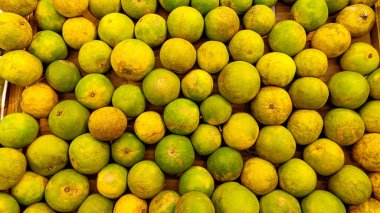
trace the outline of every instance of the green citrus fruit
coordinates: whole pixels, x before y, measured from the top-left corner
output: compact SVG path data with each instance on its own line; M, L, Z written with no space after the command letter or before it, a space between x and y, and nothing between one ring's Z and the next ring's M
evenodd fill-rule
M210 11L215 8L219 6L219 0L210 0L206 1L202 0L192 0L191 3L191 7L195 8L196 9L204 16Z
M70 92L72 92L75 88L78 82L81 78L81 75L79 70L74 63L64 60L59 60L50 64L47 68L45 72L45 77L49 85L54 89L59 92L65 93Z
M128 174L127 169L122 166L118 164L113 163L107 165L99 171L98 175L97 176L96 187L101 195L110 199L115 199L120 197L127 189Z
M138 19L144 16L145 15L150 13L154 14L157 8L157 1L155 0L147 0L143 1L137 0L121 0L121 3L123 11L130 17L136 19Z
M344 205L340 199L330 192L322 190L315 190L315 191L308 195L307 197L303 198L301 204L302 208L302 212L307 213L311 213L316 211L316 209L321 212L328 212L345 213L346 209Z
M232 113L232 107L230 103L222 96L217 94L218 95L213 95L207 98L202 102L200 106L200 110L202 117L203 121L211 125L219 125L224 123L227 122L230 117Z
M324 24L327 20L329 14L328 13L328 7L325 0L297 0L293 5L291 11L292 16L294 20L303 26L307 33L308 32L313 31L315 30Z
M229 52L232 58L236 61L245 61L252 64L256 63L259 59L264 53L264 42L260 35L257 33L251 30L241 30L233 36L229 43Z
M278 189L277 189L260 198L260 211L263 213L287 212L300 213L302 213L300 204L296 198L290 194L282 190Z
M61 35L53 31L47 30L43 30L45 31L39 31L34 37L29 47L28 46L28 51L34 55L42 61L43 63L48 64L52 63L53 61L65 59L68 55L68 50L66 44Z
M290 116L287 123L287 128L292 134L297 144L306 145L311 143L318 139L322 131L323 127L323 119L321 115L317 111L311 110L295 110Z
M112 96L112 105L122 110L127 117L136 117L142 113L144 112L146 105L145 97L141 88L135 85L131 84L124 84L115 89Z
M112 13L105 15L100 21L98 27L98 34L100 39L105 42L112 47L114 47L119 43L124 40L133 38L134 30L134 24L132 20L127 16L125 14L119 13Z
M160 50L159 57L162 64L165 68L170 70L178 74L183 74L190 70L194 65L196 61L196 51L193 45L188 41L184 39L180 38L172 38L165 41L162 46Z
M38 203L36 203L29 206L25 209L23 213L55 213L55 211L50 208L46 203L40 202Z
M252 30L256 32L260 35L263 36L268 34L271 30L275 24L275 15L272 9L265 5L255 5L249 9L244 15L243 18L243 22L245 29Z
M197 53L197 61L200 68L212 74L218 73L220 71L228 64L229 59L229 55L228 51L226 47L222 42L216 41L206 41L198 48Z
M221 146L222 140L222 136L219 129L217 127L207 124L200 124L196 130L195 130L191 136L191 141L194 148L197 154L202 155L209 155L211 154Z
M211 75L207 72L203 70L199 69L195 69L186 74L186 75L182 80L181 85L181 89L184 96L189 99L197 102L202 101L208 97L211 93L213 89L213 79Z
M377 69L374 71L369 75L368 75L366 79L367 79L370 89L370 96L375 99L380 99L380 83L379 85L380 79L380 69Z
M212 10L206 15L205 20L205 33L207 37L211 40L219 41L223 43L229 41L239 30L240 25L240 21L238 16L234 10L228 7L224 6L219 6Z
M90 0L88 8L92 15L93 15L97 18L100 19L106 15L111 13L120 12L121 8L121 4L120 0Z
M60 14L55 9L53 4L53 0L40 0L35 11L35 15L39 29L44 30L49 30L54 31L58 33L61 32L62 28L63 25L66 20L66 18Z
M180 195L183 195L189 192L194 191L202 192L203 193L209 197L211 197L212 194L214 189L214 180L212 176L208 171L208 170L203 167L199 166L193 166L186 170L181 176L179 180L179 191Z
M220 0L220 5L222 6L226 6L232 8L236 13L240 15L245 13L252 5L253 1L251 0Z
M347 70L357 72L365 76L369 74L373 71L378 68L379 62L379 54L375 48L371 45L363 42L359 42L351 45L347 51L343 54L340 60L340 63L342 70Z
M191 0L179 0L175 1L167 0L158 0L161 6L165 11L170 12L176 8L181 6L185 6L189 5L190 1Z
M378 122L380 118L379 113L378 113L380 109L380 101L378 100L368 101L360 110L359 113L363 120L366 128L366 131L369 133L380 133L380 123Z
M170 190L164 190L160 192L154 197L153 198L149 205L149 212L152 213L175 212L174 211L176 204L177 206L178 201L180 198L179 194L177 192Z
M316 110L322 108L326 103L328 99L329 95L329 91L327 85L321 80L317 78L311 77L303 77L294 81L291 85L289 89L289 94L293 104L296 108L301 109L307 109Z
M124 133L123 135L114 141L111 145L111 155L113 160L117 163L125 167L131 167L138 162L139 162L144 159L145 147L143 143L143 142L138 139L137 136L132 133Z
M327 4L328 8L329 14L332 14L344 8L348 5L349 1L350 0L325 0Z
M197 191L191 191L181 196L181 197L178 201L178 202L175 208L174 213L197 212L215 212L215 209L212 202L209 197L202 193Z
M167 29L166 20L161 16L157 14L155 14L149 13L151 14L147 14L140 18L136 24L135 29L135 37L140 40L141 40L147 44L152 48L160 46L166 40L167 36Z
M17 184L22 178L26 171L27 162L25 157L21 152L17 150L12 148L11 148L4 147L0 148L0 159L2 163L0 165L0 190L4 190L9 189Z
M19 204L18 204L16 199L10 195L6 193L0 192L0 211L10 213L18 213L20 212L20 208Z
M109 199L104 197L99 194L92 194L87 197L78 209L77 213L92 213L97 211L107 213L111 213L113 209L113 202Z
M211 173L215 180L222 182L233 181L239 178L243 168L243 159L240 153L234 149L227 147L221 147L208 157L207 162L207 170Z
M110 58L112 50L105 42L98 40L94 40L86 43L81 47L79 51L78 60L79 64L83 71L87 73L104 73L111 69Z
M48 179L33 172L31 172L27 171L16 185L11 188L11 194L21 205L28 206L38 202L42 200L44 196L44 192Z

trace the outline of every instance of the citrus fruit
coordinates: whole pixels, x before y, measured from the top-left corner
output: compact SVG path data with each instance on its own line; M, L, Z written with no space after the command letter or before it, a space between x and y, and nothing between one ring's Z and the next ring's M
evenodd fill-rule
M308 195L307 197L303 198L301 204L303 213L307 213L316 212L317 208L319 212L325 212L330 211L328 212L345 213L346 209L344 205L340 199L330 192L323 190L315 190L315 191Z
M306 162L302 160L297 158L293 158L280 166L278 169L279 184L280 188L296 197L303 197L311 193L315 189L317 182L317 176L313 168L309 166Z
M79 64L83 71L87 73L104 73L111 69L110 58L112 50L105 42L98 40L94 40L86 43L81 47L79 51L78 60Z
M49 114L48 121L51 132L55 135L65 140L71 140L80 135L84 133L88 130L88 119L90 115L89 110L78 102L74 100L64 100L55 105Z
M289 94L293 104L296 108L301 109L312 109L316 110L322 108L326 103L328 99L329 95L329 91L327 85L321 80L317 78L311 77L303 77L294 81L291 85L289 89Z
M173 175L181 173L187 169L193 164L195 157L194 150L190 140L185 136L171 134L164 137L157 145L155 151L155 160L157 164L165 173Z
M35 16L39 29L44 30L49 30L54 31L58 33L61 32L62 28L63 25L66 20L66 17L62 16L54 7L53 2L53 0L39 0L35 12Z
M39 31L34 37L28 48L28 51L41 60L44 64L49 64L54 61L59 60L65 59L68 55L68 50L66 44L61 35L53 31L47 30L42 30L44 31Z
M242 30L238 32L232 37L232 38L229 43L229 52L232 58L236 61L245 61L252 64L256 63L259 59L264 53L264 42L260 35L257 33L251 30Z
M366 79L367 79L370 89L370 96L375 99L380 99L380 88L379 84L380 80L380 69L377 69L374 71L369 75L368 75Z
M96 186L100 194L104 196L105 197L112 199L118 198L127 190L127 186L128 174L127 169L120 165L118 164L112 163L107 165L99 171L98 176L97 174Z
M75 95L78 101L82 104L88 108L93 110L98 109L102 107L108 106L111 101L112 95L114 91L114 87L111 81L105 76L101 74L96 73L92 73L85 76L79 80L76 86L75 91Z
M143 199L141 199L133 194L126 194L119 198L115 203L113 212L116 213L127 213L142 212L146 212L148 211L148 207L147 202Z
M158 68L150 72L144 79L142 83L142 89L144 93L145 98L153 105L162 106L166 105L177 98L178 98L180 91L180 80L177 75L170 71L162 68Z
M122 78L129 80L136 81L142 80L153 68L155 64L155 59L153 51L147 44L137 39L126 39L121 42L117 44L113 50L111 56L111 63L112 67L117 75Z
M191 7L195 8L196 9L204 16L210 11L215 8L219 6L219 0L210 0L206 1L202 0L192 0L191 3Z
M6 193L0 192L0 211L5 212L14 213L18 213L20 212L20 208L19 204L18 204L16 199L10 195Z
M83 17L77 17L73 18L70 18L66 20L62 27L62 35L67 45L76 50L80 49L82 45L89 41L95 40L97 36L96 30L96 26L89 20Z
M70 1L60 0L53 0L53 3L56 10L62 15L66 17L74 17L82 15L87 9L89 4L89 0Z
M44 196L44 192L48 179L33 172L27 171L16 185L11 188L11 195L16 199L19 204L26 206L28 206L38 202L42 200Z
M157 14L155 14L149 13L151 14L147 14L140 18L136 24L135 29L135 37L140 40L141 40L147 44L152 48L158 47L160 45L166 40L167 36L167 29L166 20L161 16Z
M70 143L69 150L69 156L70 162L73 168L79 172L87 175L94 174L98 172L108 163L110 156L110 149L108 144L97 140L89 133L84 134L77 137Z
M369 198L369 199L365 201L362 203L355 205L351 205L349 208L349 212L354 213L359 213L363 212L372 211L376 212L380 207L380 201L377 200L373 198Z
M349 1L350 0L325 0L328 7L329 14L332 14L344 8L348 5Z
M179 0L175 1L167 0L158 0L161 6L165 11L170 12L176 8L181 6L185 6L189 5L190 1L191 0Z
M180 198L179 194L177 192L170 190L164 190L160 192L154 197L153 198L149 205L149 212L153 213L168 212L174 212L175 206L177 205L178 201Z
M359 113L363 120L365 125L366 131L370 133L380 133L380 125L378 122L378 121L380 118L378 113L380 109L380 101L378 100L368 101L360 110Z
M211 197L212 194L214 189L214 180L212 176L208 171L208 170L203 167L199 166L193 166L188 169L180 176L179 183L179 191L180 195L183 195L189 192L195 191L203 193L209 197Z
M160 50L159 57L162 64L164 68L168 69L178 74L183 74L190 70L194 65L196 61L196 51L193 45L188 41L184 39L180 38L172 38L165 41L162 46Z
M355 38L360 37L364 35L370 31L373 27L375 23L375 20L376 16L374 10L370 7L366 5L362 4L355 4L346 7L341 10L336 18L336 23L342 24L344 26L348 29L351 34L352 37Z
M297 0L293 5L291 11L292 16L294 20L303 26L307 33L308 32L313 31L315 30L324 24L327 20L329 14L328 13L328 7L325 0Z
M265 195L260 198L260 211L263 213L288 212L301 213L301 207L298 201L295 197L288 193L282 190L278 189L275 190Z
M239 177L242 171L243 167L243 158L239 152L229 147L221 147L214 152L208 157L207 162L207 169L214 178L216 180L222 182L234 181Z
M138 19L142 17L147 14L151 13L154 14L157 8L157 1L155 0L147 0L143 1L135 0L121 0L121 3L123 11L130 17L136 19Z
M200 124L196 130L193 133L190 138L193 146L197 154L202 155L209 155L211 154L221 146L222 140L222 136L219 129L217 127L207 124Z
M92 15L96 17L98 19L100 19L106 15L111 13L120 12L121 8L121 4L120 0L90 0L89 3L88 8Z
M252 0L220 0L220 5L222 6L226 6L232 8L238 15L243 14L250 8L252 4Z
M115 47L117 44L126 39L132 39L134 34L134 27L135 27L133 22L129 17L124 14L120 13L112 13L105 15L100 21L98 27L98 34L100 39L105 42L112 47Z
M0 33L0 49L11 51L12 50L20 50L25 48L29 45L32 40L33 35L31 26L26 19L21 16L20 15L8 12L0 13L0 22L2 22L2 29Z
M97 139L103 141L111 141L120 137L124 132L127 126L127 119L123 112L119 109L115 107L104 107L96 110L92 112L89 118L88 125L89 130L92 135Z
M234 10L228 7L224 6L219 6L212 10L206 15L205 20L205 33L208 39L223 42L223 43L229 41L239 30L240 25L240 21L238 16Z
M6 115L0 123L0 143L2 146L14 148L20 148L25 147L31 143L37 136L39 132L39 125L37 121L31 116L27 114L23 113L13 113Z
M343 167L345 158L344 153L341 147L336 143L328 139L320 138L306 147L303 152L303 159L319 174L324 176L328 176L333 174L340 170Z
M37 6L38 0L17 1L11 1L1 0L0 3L0 9L5 12L9 12L21 15L22 16L26 16L33 12Z
M147 160L145 160L135 164L130 170L128 174L128 186L131 192L135 195L143 199L152 198L161 191L164 187L164 183L165 179L164 174L155 162ZM115 208L116 210L116 205Z
M101 212L107 213L111 213L113 209L113 203L111 200L104 197L99 194L91 194L86 198L78 209L77 213L90 213L98 211Z
M374 198L379 199L380 195L380 187L379 189L380 183L380 173L376 172L377 173L371 173L368 175L370 179L372 187L372 190Z
M21 98L21 109L26 113L31 115L36 118L47 118L49 114L52 109L58 102L58 96L56 92L52 88L47 85L43 83L37 83L31 86L30 86L23 90Z
M30 169L36 173L43 176L50 176L63 169L66 165L69 160L68 157L68 152L69 146L67 142L53 135L44 135L39 137L30 144L26 151L26 156L28 163Z
M190 191L192 192L188 192L180 197L174 211L174 213L197 212L215 212L215 209L212 202L209 197L202 193L197 191Z
M350 0L349 3L350 4L364 4L371 7L372 6L378 1L374 0Z
M25 156L20 152L17 150L12 148L2 147L0 149L0 159L2 163L0 166L0 190L4 190L9 189L17 184L22 178L26 171L27 163Z
M310 144L318 139L322 131L323 127L323 119L321 115L317 111L311 110L295 110L290 116L287 123L287 128L292 134L297 144L304 145Z
M75 88L78 82L81 78L81 76L80 72L74 63L64 60L57 60L49 65L46 70L45 72L45 76L46 80L51 87L57 91L63 93L72 92Z
M200 68L212 74L218 73L220 71L228 64L229 59L229 55L228 51L226 47L222 42L216 41L206 41L198 48L197 53L197 61Z
M270 7L274 6L277 2L277 0L253 0L253 4L255 5L259 5L261 4L262 5L266 5L264 6Z
M296 74L301 77L317 77L317 78L322 76L327 72L328 66L328 60L326 55L321 51L317 49L311 48L300 51L294 58L294 61L296 65Z
M152 144L156 143L161 140L164 136L166 131L164 122L159 113L158 113L154 111L145 111L137 117L134 123L134 131L138 138L142 141L147 144Z
M55 213L55 211L50 208L46 203L40 202L38 203L36 203L29 206L25 209L23 213Z
M132 133L124 133L123 135L114 141L111 145L111 155L113 160L117 163L125 167L132 167L135 163L139 162L144 159L145 147L143 143L143 142L138 139L137 136Z
M359 42L351 45L347 51L343 54L340 60L341 69L357 72L365 76L369 74L377 68L379 64L379 54L375 48L371 45L363 42Z
M377 145L377 144L380 139L380 134L376 133L368 133L363 136L354 146L352 150L352 155L355 161L356 162L362 167L368 171L376 172L380 172L380 160L378 157L379 152L380 154L380 149Z
M145 111L146 103L144 95L142 90L139 86L131 84L124 84L115 89L113 93L112 98L112 105L122 110L127 117L136 117Z
M211 75L207 72L203 70L199 69L195 69L186 74L184 78L182 79L181 84L181 89L184 96L189 99L198 102L203 100L207 98L211 93L213 89L213 79Z
M268 6L264 5L254 5L244 14L243 18L243 22L245 29L252 30L256 32L260 35L263 36L268 34L271 30L275 24L275 15L274 13Z
M230 117L232 113L232 107L230 103L222 96L218 94L210 96L203 101L200 106L200 110L202 117L203 121L211 125L219 125L225 123Z

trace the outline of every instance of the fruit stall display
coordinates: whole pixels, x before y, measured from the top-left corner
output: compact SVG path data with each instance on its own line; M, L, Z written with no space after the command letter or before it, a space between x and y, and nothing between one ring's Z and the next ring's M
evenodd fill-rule
M0 123L0 213L91 212L116 213L127 212L232 212L263 213L300 212L311 213L380 212L380 129L379 6L374 0L171 0L18 0L12 1L0 0L0 77L5 80L6 100L2 105L6 114Z

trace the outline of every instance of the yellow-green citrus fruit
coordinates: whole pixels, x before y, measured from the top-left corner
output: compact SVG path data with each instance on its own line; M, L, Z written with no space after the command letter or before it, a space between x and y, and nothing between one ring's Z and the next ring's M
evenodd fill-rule
M291 14L294 20L303 26L307 33L308 32L313 31L315 30L324 24L327 20L329 14L328 13L328 7L325 0L297 0L293 5L291 10Z
M23 213L55 213L55 211L50 208L46 203L40 202L38 203L36 203L31 205L26 208L25 209Z
M58 102L58 96L56 92L50 87L46 84L42 83L38 83L24 89L22 93L20 106L22 110L26 113L31 115L36 118L47 118L49 114L52 109Z
M89 194L89 182L87 177L79 173L72 169L66 169L62 170L51 177L48 182L45 189L45 199L48 205L53 209L60 212L70 212L78 208Z
M196 191L191 191L181 196L181 197L178 201L178 202L175 208L174 213L197 212L215 212L215 209L212 202L209 197L204 194L204 193Z
M26 206L28 206L38 202L42 200L44 196L44 192L48 179L33 172L27 171L16 185L12 187L11 191L11 195L17 200L19 204Z
M157 0L147 0L143 1L139 0L121 0L121 3L123 11L130 17L136 19L138 19L142 17L147 14L154 14L157 8Z
M100 21L98 27L98 34L100 39L105 42L112 47L115 47L117 44L126 39L132 39L134 34L134 24L132 20L127 16L125 14L119 13L110 13L103 17Z
M220 71L228 64L229 59L229 55L228 51L226 47L222 42L216 41L206 41L198 48L197 53L197 61L200 68L212 74L218 73Z
M371 6L376 5L374 4L378 1L376 0L350 0L349 3L350 4L364 4L371 7Z
M105 42L98 40L94 40L86 43L80 48L78 56L78 60L79 64L83 71L87 73L104 73L110 70L111 66L110 62L110 58L112 50Z
M353 144L359 140L364 134L365 130L365 125L363 120L358 113L352 110L344 108L336 108L327 112L327 113L324 117L324 134L330 139L342 146L347 146Z
M335 74L330 78L327 84L330 94L332 104L338 107L342 107L350 109L355 109L363 105L366 101L368 97L370 92L370 88L368 83L365 78L360 74L356 72L348 71L343 71Z
M259 4L261 5L255 5L248 10L244 15L243 18L243 22L245 29L252 30L256 32L260 35L263 36L269 33L275 24L275 15L272 9L267 6L263 5Z
M89 4L89 0L79 0L73 1L57 0L53 0L53 3L56 10L62 15L69 18L79 16L83 14L87 9Z
M103 141L111 141L120 137L124 132L127 126L127 118L123 112L119 109L115 107L103 107L96 110L92 112L89 118L88 125L89 130L92 135L97 139Z
M291 20L286 20L278 23L274 26L269 34L269 45L272 51L277 52L281 52L286 54L290 56L293 56L303 50L306 44L306 33L304 29L300 24L295 21Z
M147 144L154 144L161 140L164 136L166 132L166 130L164 122L159 113L158 113L154 111L145 111L137 117L134 123L134 131L138 138L142 141Z
M13 148L1 147L0 150L0 159L2 163L0 165L0 190L4 190L9 189L17 184L22 178L26 171L27 163L25 156L19 151Z
M213 9L214 9L219 6L219 0L210 0L206 1L202 0L192 0L191 3L191 7L195 8L196 9L204 16L210 11Z
M380 140L380 134L376 133L368 133L363 136L354 146L352 150L352 154L355 161L362 167L368 171L375 172L380 172L380 159L378 158L379 152L380 154L380 149L378 145L378 141Z
M363 75L364 76L369 74L373 71L378 68L379 62L379 54L375 48L371 45L363 42L359 42L351 45L347 51L343 54L340 60L340 63L342 70L347 70L357 72Z
M78 209L77 213L92 213L97 211L107 213L111 213L113 209L113 203L110 199L106 198L99 194L92 194L87 197Z
M316 110L322 108L326 103L328 99L329 95L329 91L327 85L321 80L317 78L311 77L303 77L294 81L291 85L289 89L289 94L292 100L294 106L299 109L307 109Z
M72 92L81 78L81 75L79 70L74 63L69 61L63 60L59 60L50 64L47 68L45 72L45 76L46 80L51 87L57 91L63 93Z
M80 135L84 133L88 130L88 119L90 115L89 110L78 102L74 100L64 100L57 104L52 110L49 115L48 119L49 127L53 134L65 140L71 140Z
M290 115L293 107L291 99L288 93L283 89L279 87L269 86L265 86L267 87L262 87L257 95L250 104L250 108L254 117L258 120L257 121L265 125L278 125L284 123Z
M329 178L328 187L329 191L333 193L339 198L346 204L359 204L369 199L371 195L372 191L371 181L364 171L357 167L352 165L345 165L342 169ZM354 188L355 190L351 190Z
M164 190L160 192L154 197L153 198L149 205L149 212L153 213L170 212L174 212L175 206L177 205L178 201L180 198L179 194L177 192L170 190Z
M30 169L36 173L43 176L48 176L52 175L61 170L65 167L69 160L68 157L68 152L69 146L67 142L53 135L44 135L39 137L30 144L26 151L26 156L28 163Z
M180 38L172 38L165 41L162 46L160 50L159 57L162 64L165 68L170 70L178 74L183 74L190 70L194 65L196 61L196 51L193 45L188 41L184 39Z
M303 152L303 159L319 174L324 176L328 176L333 174L340 170L343 167L345 158L344 153L341 147L336 143L328 139L320 138L306 147Z
M5 12L9 12L13 13L18 14L24 17L28 15L34 11L37 6L38 0L19 0L11 1L1 0L0 3L0 9Z
M213 79L211 75L207 72L203 70L199 69L195 69L186 74L186 75L182 80L181 85L181 89L184 96L189 99L198 102L202 101L208 97L211 93L213 89Z
M248 189L240 184L236 182L228 182L220 185L216 188L211 199L214 205L216 212L245 212L259 213L259 203L256 196Z
M34 37L28 48L28 51L40 59L43 63L48 64L52 63L53 61L65 59L67 57L68 53L67 47L62 37L57 33L53 31L47 30L43 30L45 31L39 31Z
M261 57L258 61L256 65L258 71L261 77L263 84L268 85L272 85L276 86L283 87L287 86L293 79L295 75L296 71L296 65L292 58L284 53L276 52L270 52Z
M108 106L111 101L112 95L114 91L114 87L111 81L104 75L96 73L92 73L87 75L80 79L76 86L75 91L75 95L78 101L82 104L88 108L93 110L98 109L102 107Z
M144 112L146 105L146 103L144 95L142 89L136 85L130 84L125 84L120 86L113 92L112 99L112 105L122 110L127 117L136 117L140 114Z
M10 195L6 193L0 192L0 211L4 212L15 213L19 213L20 211L20 207L16 199Z
M300 204L296 198L290 194L282 190L278 189L275 190L265 195L260 198L260 211L263 213L286 212L301 213L302 213Z
M253 4L256 5L264 5L268 7L270 7L274 6L277 2L277 0L253 0Z
M180 91L180 80L177 75L170 71L162 68L158 68L150 72L144 79L142 83L142 88L145 97L151 104L159 106L164 106L178 98Z
M365 201L362 203L355 205L351 205L349 208L349 212L352 213L372 212L376 212L379 208L380 210L380 201L377 200L373 198L369 198L369 199Z
M292 134L297 144L302 145L306 145L311 143L317 140L322 132L323 126L323 119L321 115L317 111L313 110L295 110L290 116L287 123L287 128Z
M375 99L380 99L380 69L377 69L374 71L369 75L368 75L366 79L367 79L370 89L370 96Z
M252 65L246 62L242 61L234 61L225 66L221 72L218 77L218 89L221 95L225 98L230 102L235 104L239 104L246 103L253 99L259 91L261 83L259 73L256 68ZM241 78L242 75L245 78Z
M67 45L76 50L79 50L82 46L84 44L89 41L95 40L97 36L96 27L91 21L83 17L74 17L76 18L71 18L67 19L63 25L62 30L62 35Z
M199 109L197 105L192 101L184 98L180 98L171 102L165 107L164 112L164 122L166 126L169 131L175 134L182 135L186 135L191 133L198 127L200 115Z
M108 163L110 156L110 148L108 144L100 141L96 139L89 133L84 134L77 137L70 143L69 150L69 156L70 162L73 168L79 172L86 175L94 174L98 172Z
M329 191L321 190L315 190L315 191L308 195L307 197L303 198L301 204L302 208L302 212L306 213L310 213L315 212L318 208L318 211L323 212L328 212L345 213L346 209L344 205L340 199L330 192Z
M197 154L202 155L209 155L211 154L221 146L222 140L222 136L219 129L217 127L207 124L200 124L196 130L193 133L190 138L193 146Z
M30 86L36 82L41 78L43 72L43 68L42 63L39 59L26 51L22 50L14 50L16 51L11 51L4 54L0 59L0 77L12 83L22 87Z
M160 141L156 147L155 154L155 160L158 166L166 173L172 175L178 174L183 172L187 169L193 164L195 157L194 150L190 140L185 136L171 134L166 136Z
M327 72L328 66L328 60L326 55L321 51L317 49L311 48L300 51L294 58L294 61L296 65L296 74L301 77L318 77L316 78L323 76Z
M144 160L134 165L130 170L128 176L128 186L131 192L137 196L143 199L151 198L158 194L164 187L164 183L165 179L164 173L163 173L155 162L147 160Z
M238 15L243 14L250 8L252 4L252 0L220 0L220 5L223 6L229 7L233 9Z
M208 157L207 162L207 169L214 178L216 180L222 182L234 181L234 180L238 179L243 169L243 159L240 153L236 150L229 147L221 147Z
M96 187L101 195L110 199L114 199L118 198L127 190L127 186L128 174L127 169L120 165L118 164L112 163L107 165L98 172L96 183Z
M176 8L181 6L185 6L189 5L190 1L191 0L179 0L175 1L169 0L158 0L161 6L165 11L170 12Z
M313 168L309 166L306 162L302 160L297 158L293 158L280 166L278 169L279 183L280 188L296 197L303 197L314 191L317 183L317 176Z
M171 11L167 19L167 26L169 34L173 38L182 38L192 43L197 42L201 37L203 33L204 26L204 22L203 17L199 11L194 8L187 6L183 6L176 8L172 11Z
M205 33L207 37L211 40L219 41L223 43L229 41L239 30L240 25L240 21L238 16L234 10L228 7L224 6L219 6L212 10L206 15L205 20Z
M119 198L115 203L113 212L116 213L125 213L126 209L127 210L132 213L135 212L147 212L148 210L148 206L146 201L145 200L138 197L133 194L126 194Z
M350 0L325 0L328 7L329 14L332 14L344 8L348 5L349 1Z
M232 58L236 61L245 61L252 64L256 63L259 59L264 53L264 42L260 35L257 33L251 30L241 30L233 36L229 43L229 52Z
M341 10L336 18L336 23L342 24L344 26L350 31L352 37L355 38L360 37L368 33L373 27L375 23L376 16L374 10L370 7L366 5L362 4L356 4L348 6Z
M232 112L232 105L222 96L218 94L211 96L207 98L202 102L200 106L200 110L202 117L203 121L211 125L219 125L224 123L228 121L228 120L231 116Z
M286 162L294 156L296 149L296 143L290 131L282 126L278 125L276 126L266 126L261 129L257 140L255 144L256 151L260 157L273 163L278 164Z
M180 195L183 195L189 192L194 191L202 192L203 193L209 197L211 197L212 194L214 189L214 180L212 176L208 171L208 170L203 167L199 166L193 166L186 170L181 176L179 182L179 191Z
M113 50L111 56L111 63L112 67L117 75L122 78L129 80L136 81L142 80L154 67L155 63L155 59L153 51L148 45L141 41L137 39L125 39L116 46Z
M9 51L14 50L20 50L25 48L29 45L32 40L33 35L31 26L26 19L19 15L12 13L6 12L0 13L0 22L2 23L1 27L0 38L0 49Z
M374 198L376 198L378 201L380 197L380 172L375 172L377 173L370 173L369 176L372 186L372 190Z
M49 30L54 31L58 33L61 32L62 28L63 25L66 20L66 18L57 12L53 4L53 0L40 0L35 11L35 15L39 29L44 30Z
M6 115L0 123L0 144L5 147L17 148L21 148L25 147L31 143L37 136L39 132L39 125L37 121L33 117L28 114L22 113L13 113Z
M157 14L153 14L149 13L151 14L147 14L140 18L136 24L135 29L135 37L140 40L141 40L153 48L157 47L162 44L166 40L167 36L167 29L166 20L161 16Z
M246 161L245 161L242 173L240 178L242 184L249 189L256 195L264 195L273 191L276 187L278 183L278 178L276 170L272 163L261 158L253 157Z
M380 118L379 112L380 108L380 101L378 100L368 101L360 110L359 113L363 120L365 125L366 131L369 133L380 133L380 123L378 122Z
M237 150L242 150L250 148L255 142L258 136L259 132L259 128L258 124L254 118L250 114L242 112L232 114L232 115L225 125L224 123L222 134L224 141L228 146Z
M351 37L350 33L347 28L340 24L336 23L329 23L324 25L317 29L313 35L311 42L312 48L318 49L325 53L328 58L335 58L343 54L349 47L351 43Z
M140 162L144 157L145 151L145 147L142 141L140 141L137 137L137 136L132 133L124 133L123 135L116 140L111 144L111 155L113 160L117 163L125 167L131 167L138 162Z
M88 8L92 15L93 15L97 18L100 19L106 15L111 13L120 12L121 8L121 1L119 0L90 0Z

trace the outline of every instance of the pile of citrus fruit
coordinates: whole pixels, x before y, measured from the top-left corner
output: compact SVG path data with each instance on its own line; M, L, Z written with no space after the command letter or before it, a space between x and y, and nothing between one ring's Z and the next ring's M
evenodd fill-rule
M378 50L369 43L379 39L369 35L376 23L375 0L221 0L33 0L0 0L0 52L0 77L23 90L19 104L22 111L7 114L0 123L0 213L49 213L53 212L104 213L140 212L253 213L309 213L380 212L380 75Z

